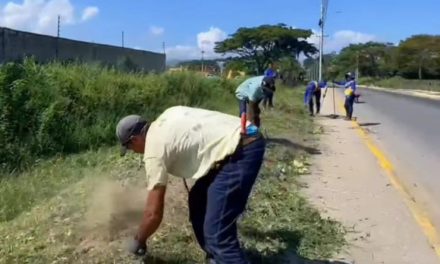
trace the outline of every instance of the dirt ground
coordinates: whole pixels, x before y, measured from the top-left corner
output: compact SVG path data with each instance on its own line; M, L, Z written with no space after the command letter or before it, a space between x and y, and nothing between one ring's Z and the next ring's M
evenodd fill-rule
M324 128L325 132L321 139L321 147L322 155L316 156L313 162L312 175L308 179L308 187L305 192L312 202L327 215L343 222L350 230L348 238L350 245L348 249L339 256L338 260L350 263L374 264L379 263L401 264L408 263L432 264L440 262L434 251L429 244L421 229L417 224L398 192L395 190L374 156L356 132L351 122L340 119L332 119L325 116L333 113L331 93L328 93L321 116L316 117L318 121ZM337 106L338 115L343 115L341 108Z

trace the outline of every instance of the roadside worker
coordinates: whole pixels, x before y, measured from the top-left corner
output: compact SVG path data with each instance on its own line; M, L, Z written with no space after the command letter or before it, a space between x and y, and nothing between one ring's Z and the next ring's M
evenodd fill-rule
M324 80L324 82L311 81L306 88L304 99L304 104L308 104L309 108L310 116L314 116L314 110L313 97L315 97L316 110L316 114L320 114L320 110L321 102L320 104L321 94L321 88L326 88L327 84Z
M344 87L344 91L345 99L344 107L346 111L346 120L352 120L353 111L353 107L355 99L355 95L357 88L355 78L350 72L346 74L345 75L346 81L344 82L333 82L336 84Z
M264 96L263 101L263 105L264 109L273 109L273 99L276 88L275 85L271 88L267 89L263 89ZM268 67L266 70L265 69L264 76L273 78L275 80L277 76L277 72L276 71L273 67L272 63L269 63Z
M197 180L189 192L188 202L190 219L195 235L200 246L206 253L208 263L248 263L239 242L237 235L237 219L242 214L262 163L265 150L265 139L259 132L249 136L242 135L240 130L240 118L219 112L181 106L176 106L167 109L151 124L140 116L134 115L127 116L120 120L116 129L116 134L122 146L122 155L127 149L143 155L148 183L148 194L142 222L137 233L129 246L129 250L136 255L144 255L147 251L146 241L158 228L162 220L164 209L166 186L170 175L177 177Z
M255 127L260 127L260 112L259 104L264 96L264 90L274 90L275 84L273 77L263 76L257 76L248 79L241 83L236 90L236 96L239 101L239 108L242 126L242 133L245 134L245 125L248 119Z
M269 63L267 68L264 73L265 76L271 77L275 79L277 77L277 73L275 69L274 68L272 63Z

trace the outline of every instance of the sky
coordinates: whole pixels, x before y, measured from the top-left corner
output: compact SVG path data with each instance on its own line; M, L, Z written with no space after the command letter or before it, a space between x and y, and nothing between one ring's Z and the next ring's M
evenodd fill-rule
M119 0L20 0L8 1L0 0L0 26L56 36L57 32L57 15L61 16L60 36L65 38L121 46L122 42L122 31L124 31L124 47L163 52L163 42L168 60L176 60L199 59L204 49L206 58L214 58L220 56L213 51L214 43L226 38L240 27L251 27L263 24L272 24L283 23L296 28L310 29L317 33L321 0L273 0L269 1L255 0ZM440 0L329 0L326 27L324 52L338 51L349 44L376 41L396 43L414 34L440 34L440 19L437 14L440 9ZM311 43L318 44L316 35L308 39Z

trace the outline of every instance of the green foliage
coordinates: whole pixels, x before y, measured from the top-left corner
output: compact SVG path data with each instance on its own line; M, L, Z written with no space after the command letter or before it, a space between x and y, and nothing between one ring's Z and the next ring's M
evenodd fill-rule
M298 82L302 80L305 74L305 72L301 65L298 62L298 61L290 57L284 57L279 60L276 64L278 66L280 75L282 76L282 80L284 84L293 86L298 84Z
M440 35L435 36L427 35L417 35L411 37L400 43L397 54L397 63L399 71L404 77L421 79L428 78L440 78Z
M353 72L358 68L360 77L390 78L399 75L406 78L415 79L440 79L440 36L432 35L415 35L401 42L398 46L388 43L369 42L364 44L353 44L341 50L338 56L332 62L329 73L330 78L340 78L348 71Z
M201 71L203 64L204 71L207 71L209 68L209 71L214 72L220 72L220 68L218 64L217 65L217 60L189 60L191 61L186 61L178 63L176 66L176 67L180 67L181 66L190 70L197 71Z
M221 42L216 43L215 51L219 53L234 53L247 60L251 60L258 74L264 72L264 68L270 61L276 61L285 56L291 56L296 58L302 53L308 56L317 52L316 48L305 40L312 35L311 30L295 29L284 24L276 25L262 25L257 27L249 28L244 27L239 29L227 39Z
M139 73L124 73L116 70L90 65L72 64L64 66L56 63L42 66L31 60L25 60L23 64L9 63L0 67L0 145L0 169L9 171L31 164L40 157L48 156L58 153L70 153L106 145L113 145L116 141L114 133L116 122L125 115L135 113L143 115L147 118L152 119L166 108L175 105L205 106L224 102L226 98L232 94L235 84L222 80L211 80L188 73L179 73L160 75L146 75ZM218 98L215 102L209 98Z
M228 60L225 66L227 73L229 70L236 71L242 71L246 73L247 74L251 75L256 71L253 69L254 65L253 61L242 58L234 58Z
M422 90L427 91L440 92L440 80L416 80L406 79L398 76L390 78L385 79L379 78L372 78L370 77L360 78L359 83L364 85L373 86L377 86L387 88L403 89L414 90Z
M331 53L329 54L324 54L323 57L323 78L326 80L331 79L333 79L339 74L335 71L337 71L333 65L334 60L336 59L337 55L336 53ZM318 76L319 58L314 58L310 57L305 59L303 63L305 70L306 70L308 79L318 79Z
M394 69L394 61L395 47L390 43L369 42L362 44L353 44L341 50L338 56L333 61L330 73L331 78L341 78L347 72L354 72L358 67L360 76L366 76L383 77L395 75L396 71Z

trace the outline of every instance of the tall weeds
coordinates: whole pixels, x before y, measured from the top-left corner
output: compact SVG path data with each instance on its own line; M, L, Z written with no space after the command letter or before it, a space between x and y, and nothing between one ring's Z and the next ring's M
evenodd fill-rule
M11 63L0 66L0 170L9 171L22 168L31 164L40 158L60 153L72 153L105 145L115 144L115 126L118 119L128 114L138 113L151 120L168 107L175 105L183 105L198 106L217 109L233 98L234 83L224 80L207 79L192 73L179 73L156 75L147 75L139 73L126 73L96 65L76 64L63 65L58 63L40 65L29 59L21 63Z

